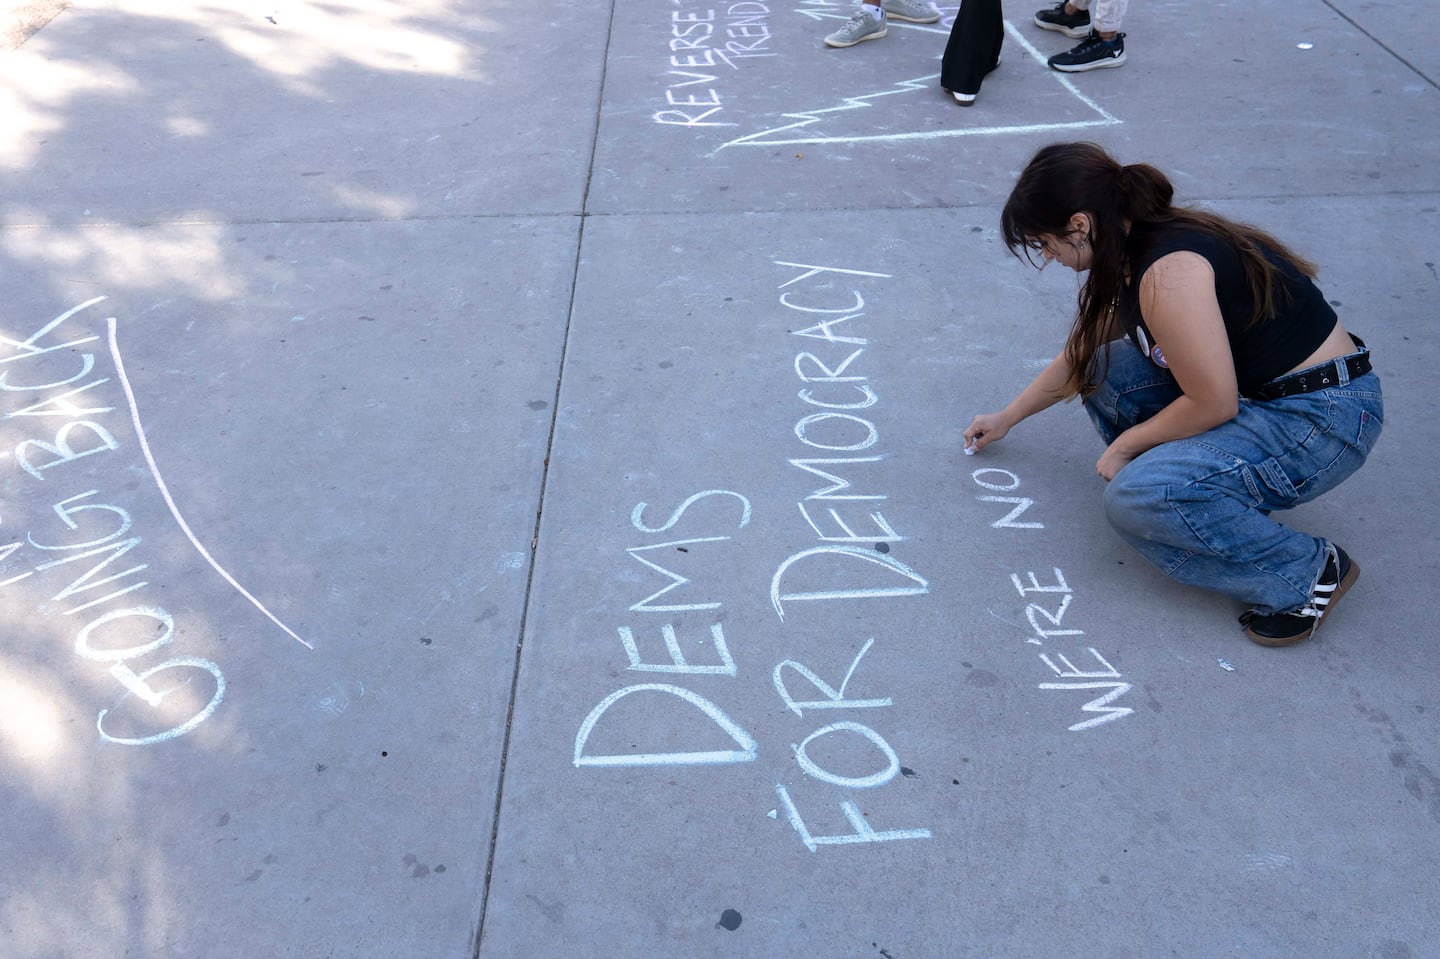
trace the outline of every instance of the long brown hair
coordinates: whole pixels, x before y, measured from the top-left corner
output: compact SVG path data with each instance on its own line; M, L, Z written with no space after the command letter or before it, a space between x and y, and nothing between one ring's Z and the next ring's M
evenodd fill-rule
M1121 165L1102 148L1091 142L1053 144L1039 150L1021 174L1002 211L1002 235L1012 254L1034 262L1041 234L1067 236L1069 219L1077 212L1088 213L1092 224L1088 241L1093 251L1088 275L1078 295L1077 315L1064 350L1072 372L1066 393L1086 395L1095 389L1091 379L1094 360L1109 331L1111 318L1133 262L1160 230L1178 226L1208 233L1231 245L1239 255L1254 304L1250 323L1264 322L1275 311L1277 292L1284 296L1278 267L1263 253L1263 248L1304 275L1313 278L1317 268L1265 231L1200 210L1172 205L1174 187L1163 173L1149 164Z

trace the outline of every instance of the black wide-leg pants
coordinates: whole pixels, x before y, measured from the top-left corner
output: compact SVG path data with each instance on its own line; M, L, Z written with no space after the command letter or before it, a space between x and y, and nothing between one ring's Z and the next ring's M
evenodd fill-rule
M1000 0L963 0L951 31L942 62L941 83L946 90L967 94L978 94L984 77L997 65L1004 36L1002 4Z

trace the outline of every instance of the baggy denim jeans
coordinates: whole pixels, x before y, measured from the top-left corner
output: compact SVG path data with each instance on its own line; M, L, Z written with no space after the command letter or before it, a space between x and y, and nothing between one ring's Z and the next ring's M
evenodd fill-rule
M1103 498L1107 520L1122 537L1164 573L1178 581L1235 597L1264 614L1295 611L1307 604L1326 561L1328 542L1282 525L1268 515L1314 499L1344 481L1362 465L1384 426L1380 380L1373 371L1351 381L1342 366L1341 383L1329 389L1266 401L1241 400L1237 417L1203 434L1158 445L1127 464L1108 485ZM1107 445L1127 429L1149 418L1182 394L1170 371L1157 367L1127 340L1116 340L1097 355L1098 368L1106 370L1102 383L1083 404Z

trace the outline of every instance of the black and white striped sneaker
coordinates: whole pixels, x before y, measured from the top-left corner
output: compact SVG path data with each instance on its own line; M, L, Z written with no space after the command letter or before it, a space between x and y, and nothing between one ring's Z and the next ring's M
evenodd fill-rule
M1258 644L1274 647L1291 645L1309 638L1358 578L1360 569L1341 548L1332 544L1327 547L1328 554L1325 566L1314 588L1310 602L1300 609L1286 613L1262 614L1252 610L1242 615L1240 621L1248 637Z

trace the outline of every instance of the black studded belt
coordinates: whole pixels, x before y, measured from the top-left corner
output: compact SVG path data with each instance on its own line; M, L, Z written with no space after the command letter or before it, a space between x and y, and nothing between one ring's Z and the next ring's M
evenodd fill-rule
M1260 400L1273 400L1289 396L1298 395L1333 387L1371 372L1372 368L1370 354L1363 341L1356 337L1352 336L1361 351L1274 380L1257 387L1248 394L1250 398ZM1342 376L1341 369L1348 371L1348 376Z

